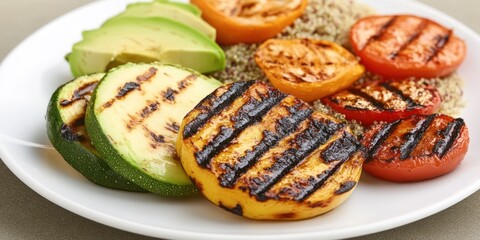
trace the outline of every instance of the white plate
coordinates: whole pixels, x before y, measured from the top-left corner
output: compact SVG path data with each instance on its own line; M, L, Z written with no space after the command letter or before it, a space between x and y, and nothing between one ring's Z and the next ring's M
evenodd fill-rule
M382 13L413 13L431 18L455 29L456 34L467 41L469 53L459 72L465 80L465 97L468 103L462 114L470 130L471 148L464 161L456 171L443 177L419 183L407 184L396 184L380 181L364 175L356 190L349 200L334 211L310 220L289 222L263 222L248 220L234 215L214 206L200 197L180 200L163 198L150 194L131 193L111 190L97 186L87 181L62 160L58 153L51 149L45 130L45 115L47 103L51 94L58 86L71 78L67 64L63 58L74 42L78 41L82 30L96 28L107 18L124 9L126 3L115 0L105 0L92 3L67 14L42 28L19 45L4 61L0 69L0 111L2 115L0 127L0 153L5 164L27 185L46 198L62 207L87 218L117 228L145 235L167 238L224 239L290 239L295 238L308 239L343 238L367 234L400 226L428 216L447 208L475 192L480 186L480 157L479 140L480 133L475 106L480 103L480 94L475 92L480 88L478 64L480 60L480 48L480 37L459 22L429 7L410 0L363 0Z

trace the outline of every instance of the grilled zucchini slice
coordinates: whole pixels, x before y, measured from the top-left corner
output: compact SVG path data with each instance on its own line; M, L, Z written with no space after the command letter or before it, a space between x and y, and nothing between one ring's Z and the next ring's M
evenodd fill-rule
M77 78L61 86L55 91L50 100L47 110L47 133L50 140L55 149L59 152L67 163L92 182L105 187L130 191L146 191L134 184L112 170L103 159L100 158L96 150L90 143L90 139L85 130L84 121L86 108L92 92L98 82L105 74L99 73Z
M193 194L197 191L185 173L176 154L175 145L180 124L184 116L203 98L222 84L218 81L207 77L193 71L171 65L163 65L159 63L145 64L136 64L130 63L111 70L107 74L97 86L87 110L86 123L87 130L91 137L93 145L97 148L101 155L113 169L128 179L149 191L164 196L184 196Z
M226 85L218 89L207 97L185 116L182 122L177 143L177 151L186 172L203 195L213 203L233 213L254 219L291 220L310 218L331 210L347 199L359 180L365 155L364 149L346 125L331 117L315 111L306 103L299 99L281 92L263 83L248 81Z

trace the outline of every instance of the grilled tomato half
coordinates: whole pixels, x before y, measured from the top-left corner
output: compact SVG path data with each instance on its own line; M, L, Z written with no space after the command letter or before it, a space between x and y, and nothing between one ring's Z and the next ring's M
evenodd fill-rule
M366 147L368 152L368 156L363 169L368 173L374 176L385 180L397 182L406 182L419 181L434 178L443 175L452 171L458 166L463 159L468 149L469 139L468 130L464 121L460 118L455 119L449 116L440 114L434 114L430 115L416 115L403 120L399 120L391 123L380 123L373 125L370 129L365 132L362 142Z
M411 15L388 15L386 16L372 16L361 19L352 26L350 33L350 40L353 50L361 59L361 63L371 72L390 78L405 78L409 77L426 78L439 77L448 75L455 71L462 62L466 54L466 47L465 42L453 34L453 31L431 20Z
M332 42L322 40L302 39L293 39L289 40L275 39L270 39L261 45L257 50L254 56L255 60L259 66L267 76L272 85L284 92L291 94L305 101L311 101L319 99L340 90L347 88L354 82L361 77L365 70L363 66L359 64L355 56L343 47Z
M348 120L357 120L365 126L369 126L376 121L392 122L396 120L405 118L414 115L425 115L432 114L438 111L441 102L441 98L437 90L431 86L414 80L404 80L400 81L373 81L367 84L355 86L324 98L321 101L336 111L345 115Z
M365 157L365 150L346 125L331 117L315 111L304 101L281 92L266 84L253 81L231 83L221 87L208 96L186 115L180 127L177 151L186 172L203 195L213 203L235 214L254 219L291 220L310 218L331 210L347 199L357 184Z
M294 20L302 15L307 5L307 0L238 0L234 1L226 0L191 0L191 3L202 9L202 18L217 30L217 43L228 45L242 43L259 43L273 37L279 33L286 27L294 22Z

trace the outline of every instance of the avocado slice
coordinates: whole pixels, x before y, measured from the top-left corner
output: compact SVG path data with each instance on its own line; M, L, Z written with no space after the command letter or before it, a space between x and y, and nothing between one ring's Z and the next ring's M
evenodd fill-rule
M193 14L197 16L201 16L202 12L198 7L192 4L180 2L171 1L167 0L155 0L155 2L163 3L178 7Z
M174 3L166 1L156 1L154 2L141 2L128 5L125 11L116 16L113 17L106 22L111 21L118 18L127 17L136 17L140 18L157 17L162 17L170 19L176 21L192 28L204 34L211 39L215 41L216 34L216 30L206 22L200 17L186 10L183 6L190 6L189 4L181 3Z
M185 196L197 193L196 189L184 171L175 150L177 136L180 124L184 116L202 99L221 85L221 82L184 68L156 63L147 64L143 63L136 64L128 63L112 70L102 79L95 89L88 107L86 117L86 127L93 144L100 154L114 170L143 188L156 194L164 196Z
M96 150L90 143L90 139L85 130L84 121L85 113L87 104L94 89L98 82L105 74L99 73L77 78L59 87L52 96L47 109L47 134L53 146L71 166L88 179L97 184L108 188L131 191L145 192L145 190L113 171L104 160L100 158Z
M101 28L84 33L84 39L74 45L68 57L71 70L74 76L80 76L93 73L105 72L111 67L129 62L148 62L157 61L165 63L178 64L193 69L202 73L207 73L222 70L225 66L225 55L222 49L211 39L187 26L166 18L156 17L146 18L122 17L106 22Z

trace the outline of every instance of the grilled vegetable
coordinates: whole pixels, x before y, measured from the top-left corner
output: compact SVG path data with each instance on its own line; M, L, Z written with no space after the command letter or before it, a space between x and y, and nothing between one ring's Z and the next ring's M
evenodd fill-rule
M184 119L181 126L177 143L177 149L184 168L202 194L213 203L233 213L254 219L265 219L286 220L310 218L331 210L347 199L358 182L364 157L363 149L348 127L331 117L315 111L307 104L299 99L281 92L263 83L249 81L234 83L221 87L207 97L192 110Z
M203 12L202 17L217 30L217 41L222 44L253 43L260 43L278 34L286 27L294 22L294 20L302 15L307 5L307 0L268 0L264 1L256 0L229 1L219 0L191 0L191 3L199 7Z
M174 66L153 63L151 64L127 64L112 70L104 77L95 90L88 108L86 118L86 127L94 145L102 156L114 170L133 182L147 190L163 196L181 196L190 195L196 192L194 187L183 170L175 151L175 143L182 118L203 98L219 86L221 83L192 71Z
M47 134L53 146L71 166L88 179L96 184L110 188L132 191L145 191L112 170L103 159L99 157L97 151L91 146L89 137L85 130L84 122L85 112L88 103L92 92L98 82L105 74L99 73L78 78L73 80L58 88L52 96L47 109Z
M451 74L462 62L466 53L466 46L463 40L454 35L452 30L445 27L433 21L420 17L408 15L395 15L391 16L372 16L361 19L352 26L350 33L350 41L354 51L361 59L361 63L371 72L387 77L392 78L423 77L428 78L445 76Z
M321 98L348 87L364 74L364 67L358 63L355 56L342 47L332 42L320 40L302 39L283 40L279 39L270 39L260 46L255 54L255 60L260 67L265 73L272 85L284 92L291 94L306 101L312 101Z
M336 111L345 115L348 120L356 120L367 126L371 125L374 121L381 121L392 122L413 115L418 115L422 114L426 115L435 113L440 106L441 98L437 90L432 87L414 80L404 80L400 81L394 81L386 82L374 81L364 85L359 85L337 93L322 99L322 102L328 105Z
M364 165L364 170L372 175L385 180L399 182L404 182L419 181L437 177L453 171L460 163L463 159L468 149L469 139L468 130L463 120L460 118L455 119L446 115L438 114L413 116L403 120L399 120L391 123L380 123L373 125L370 129L365 132L362 142L368 148L368 157Z

